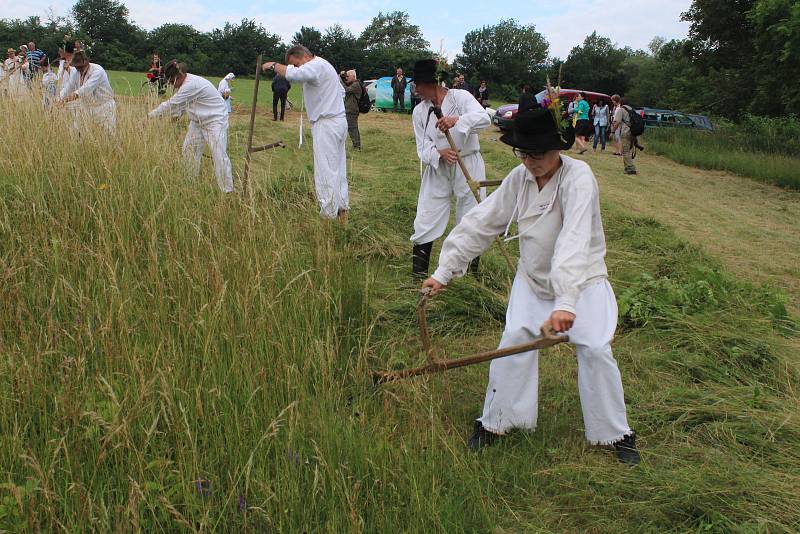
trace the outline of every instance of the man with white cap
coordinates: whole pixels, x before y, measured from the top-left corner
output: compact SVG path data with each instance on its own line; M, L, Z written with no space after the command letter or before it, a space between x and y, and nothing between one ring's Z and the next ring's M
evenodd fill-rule
M338 218L340 222L346 223L349 209L349 195L347 179L346 141L348 132L344 102L344 91L338 74L331 64L302 45L294 45L286 53L287 66L272 61L264 63L263 69L283 76L290 82L304 84L304 102L309 120L312 125L315 182L317 198L322 216L329 219Z
M414 80L417 92L422 100L413 110L412 117L418 156L423 166L416 216L414 222L412 262L412 275L423 280L428 276L429 263L433 242L443 235L449 220L451 207L451 196L456 198L456 224L467 213L476 206L477 202L457 161L459 154L471 176L476 181L485 180L485 166L480 152L479 133L490 125L489 116L470 92L459 89L448 89L439 85L436 76L437 62L432 59L417 61L414 70ZM458 154L452 149L445 135L448 130L458 150ZM434 105L440 107L443 117L437 120L433 112ZM477 270L478 261L475 257L471 270Z
M163 69L163 74L167 82L175 87L173 96L148 114L150 118L166 115L177 118L185 114L189 117L189 125L183 145L184 156L191 176L195 176L199 173L201 160L205 145L209 147L214 165L217 184L222 191L228 193L234 191L231 161L227 154L227 140L229 121L227 108L220 92L206 79L186 72L185 66L173 59Z
M612 445L620 462L636 465L640 460L634 433L628 425L621 375L612 353L611 342L617 325L617 306L604 261L606 247L600 212L598 185L590 167L584 162L561 155L561 150L568 150L574 141L574 132L571 127L561 127L550 109L539 108L517 115L512 132L502 136L501 141L511 146L522 163L510 172L497 190L462 219L444 241L437 271L422 285L433 293L441 291L455 277L462 276L471 260L490 246L493 240L517 222L520 244L520 260L510 296L500 349L526 343L548 326L557 332L567 332L576 349L578 366L578 382L586 439L592 445ZM537 421L538 397L538 350L492 360L482 416L475 421L469 447L474 450L491 444L512 429L535 430Z
M235 77L234 73L229 73L218 83L218 91L222 97L227 107L228 113L232 113L232 108L231 83Z

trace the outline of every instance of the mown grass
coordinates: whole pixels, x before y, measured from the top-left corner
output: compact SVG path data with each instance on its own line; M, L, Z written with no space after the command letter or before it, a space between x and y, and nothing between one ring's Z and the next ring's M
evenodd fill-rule
M680 129L663 128L647 130L645 138L646 145L658 153L683 164L705 169L723 170L779 186L800 190L800 157L796 154L787 154L779 151L765 152L757 149L758 144L755 139L752 145L741 140L739 136L726 135L725 130L711 133Z
M37 105L0 103L0 127L12 139L38 138L36 145L0 144L0 435L0 465L5 466L0 495L0 529L13 531L444 532L793 532L800 529L800 419L796 354L786 351L785 339L797 333L776 291L731 278L715 261L652 219L631 216L612 204L604 203L612 281L620 298L621 326L614 350L624 376L630 418L640 435L645 462L637 469L623 468L607 452L584 445L572 350L562 347L543 356L539 428L532 434L514 434L497 447L476 455L465 453L464 438L482 403L486 366L373 389L369 369L410 364L419 359L413 313L416 287L409 282L409 236L418 185L418 169L407 117L370 115L363 118L364 152L350 156L354 212L347 228L320 220L312 198L309 146L260 154L254 166L252 198L218 193L206 159L203 176L191 182L183 176L175 130L168 122L141 123L143 102L122 99L119 135L110 138L90 131L76 142L64 119L44 115ZM508 273L501 257L492 251L484 257L482 276L462 279L432 304L431 319L437 348L452 357L495 345L501 331ZM488 136L483 142L491 174L513 165L514 158ZM235 117L230 138L236 169L241 169L241 140L246 121ZM259 125L257 139L292 138L294 125Z

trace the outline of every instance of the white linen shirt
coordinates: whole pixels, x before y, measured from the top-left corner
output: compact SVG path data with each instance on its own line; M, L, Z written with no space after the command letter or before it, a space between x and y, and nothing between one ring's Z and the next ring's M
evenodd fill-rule
M114 93L105 70L99 65L94 63L90 63L87 73L82 82L80 80L80 74L76 69L78 87L74 91L86 105L99 106L105 105L114 102Z
M487 128L491 123L488 115L480 104L468 91L457 89L449 89L441 105L443 116L456 116L460 118L449 131L453 140L461 155L466 156L480 151L479 132ZM412 119L416 141L418 157L422 163L438 169L440 157L439 150L451 148L445 134L436 127L437 117L429 111L433 105L430 101L424 101L416 105L412 114Z
M228 111L224 100L221 95L211 82L202 77L187 73L186 78L180 88L174 93L172 97L150 112L148 116L153 118L165 115L177 118L186 113L191 121L201 125L228 119Z
M600 212L598 185L590 167L584 162L562 155L562 166L540 192L531 173L522 164L512 170L497 190L465 216L444 241L438 267L432 277L446 286L454 276L463 276L470 261L488 248L496 237L508 229L512 221L517 220L520 234L520 257L518 271L524 275L536 295L543 299L555 301L554 309L574 313L578 298L582 290L592 284L608 277L605 262L606 247Z
M285 77L289 81L295 83L302 83L304 87L304 102L309 121L314 123L323 118L332 118L345 117L344 98L344 90L338 74L331 64L321 57L315 57L298 68L288 64Z
M57 75L60 85L59 98L62 100L77 90L79 86L80 78L78 71L73 66L62 67L66 63L62 61L59 66L59 71Z

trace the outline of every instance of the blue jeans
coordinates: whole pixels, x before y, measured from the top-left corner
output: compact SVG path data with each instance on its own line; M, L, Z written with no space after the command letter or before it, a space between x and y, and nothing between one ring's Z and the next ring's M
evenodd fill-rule
M607 126L603 125L596 124L594 125L595 133L593 143L593 149L596 149L598 144L598 140L600 140L602 145L602 150L605 150L606 146L606 136Z

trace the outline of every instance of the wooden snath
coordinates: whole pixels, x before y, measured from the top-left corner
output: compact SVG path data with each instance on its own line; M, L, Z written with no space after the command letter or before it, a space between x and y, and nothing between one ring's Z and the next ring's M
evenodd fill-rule
M423 351L426 358L426 364L418 367L395 371L371 371L372 382L377 385L411 377L440 372L456 368L475 364L513 355L554 346L569 341L569 337L565 335L557 335L549 324L543 325L541 334L528 343L480 353L457 359L444 360L436 357L431 341L427 322L426 307L431 296L430 289L424 289L421 293L417 309L417 314Z

